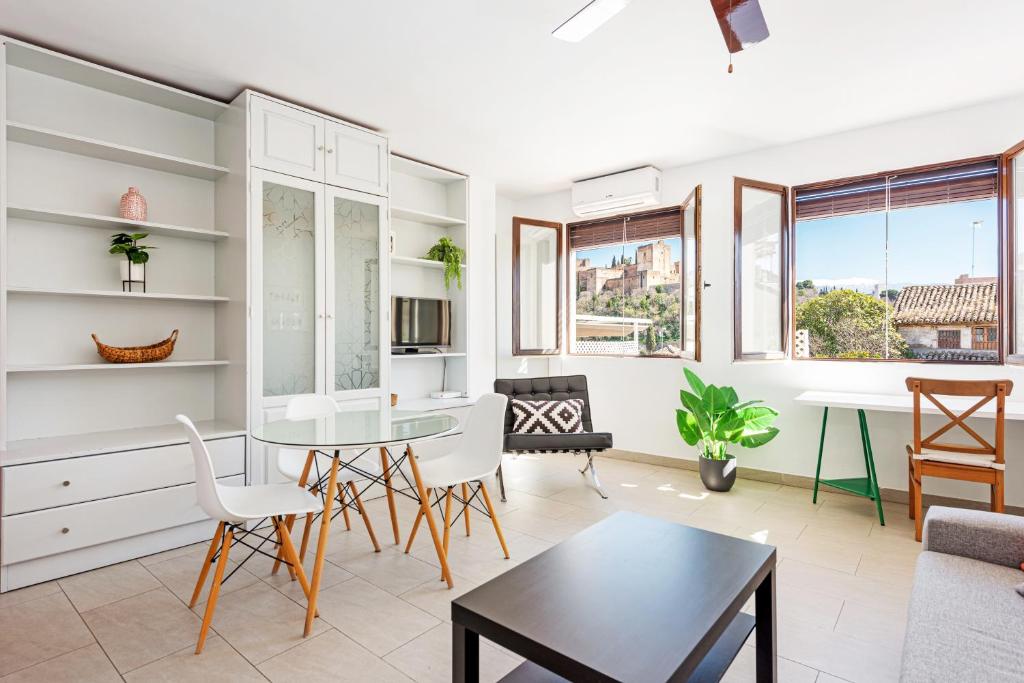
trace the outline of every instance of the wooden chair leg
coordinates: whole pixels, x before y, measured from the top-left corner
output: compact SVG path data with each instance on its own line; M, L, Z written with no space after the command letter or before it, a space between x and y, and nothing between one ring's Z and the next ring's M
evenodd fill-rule
M275 571L281 562L285 563L288 569L289 576L292 581L296 581L296 573L285 552L285 536L290 536L286 522L278 523L277 519L273 518L271 519L278 541L278 552L276 556L274 569Z
M995 483L992 487L992 512L1004 513L1004 471L997 469L995 476Z
M913 470L913 461L912 456L908 455L908 514L910 519L914 519L915 515L913 500L914 479Z
M400 535L397 512L395 505L394 491L391 482L391 478L389 462L389 456L387 448L381 447L379 450L388 506L390 515L394 539L396 545L400 543Z
M233 537L233 532L229 526L223 538L220 557L215 572L206 607L196 648L195 654L201 654L204 647L207 634L215 609L225 569L227 565L229 552Z
M310 591L310 587L306 576L293 543L286 529L286 523L277 518L276 523L281 531L282 547L282 551L285 561L290 562L293 574L296 575L305 595L309 599Z
M312 513L307 513L305 521L302 540L299 553L300 561L304 562L310 538L315 515ZM319 489L315 487L311 493L315 496L319 496Z
M449 486L446 490L445 505L445 510L443 522L445 525L443 536L443 548L446 554L447 554L449 546L451 524L451 515L453 491L453 487Z
M510 554L503 536L498 519L490 499L486 486L482 480L479 483L481 493L503 552L506 559L510 559Z
M465 502L463 504L463 511L466 535L468 538L471 534L470 511L469 501L470 499L469 492L469 488L468 484L464 482L461 486L462 497Z
M340 483L337 486L339 502L340 503L343 517L347 531L351 531L351 526L348 508L346 501L345 485Z
M349 481L348 484L353 498L366 527L369 536L376 552L380 552L381 550L373 529L371 521L363 505L354 481Z
M417 515L410 533L410 535L405 550L407 555L410 551L417 533L419 526L424 514L422 508L417 511Z
M914 487L913 494L913 498L915 529L915 538L919 543L922 539L923 533L923 511L922 507L923 485L923 478L922 469L918 461L914 461L914 474L913 481Z
M194 607L197 602L206 579L215 554L221 543L224 527L224 522L220 522L213 537L207 554L205 558L192 596L189 605L190 609Z

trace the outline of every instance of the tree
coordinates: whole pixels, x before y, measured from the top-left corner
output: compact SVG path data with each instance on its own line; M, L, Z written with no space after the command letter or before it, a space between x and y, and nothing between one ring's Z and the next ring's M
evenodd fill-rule
M813 280L809 279L805 279L796 283L796 289L814 289L814 285Z
M888 302L867 294L850 290L838 289L796 305L795 318L796 329L808 329L811 356L829 358L856 358L913 357L909 347L892 322L893 308ZM890 321L886 335L885 319L888 315Z
M647 327L645 335L645 346L648 354L653 354L657 348L657 343L654 326L652 325Z
M616 256L613 255L611 263L611 267L614 268L617 266L617 261Z

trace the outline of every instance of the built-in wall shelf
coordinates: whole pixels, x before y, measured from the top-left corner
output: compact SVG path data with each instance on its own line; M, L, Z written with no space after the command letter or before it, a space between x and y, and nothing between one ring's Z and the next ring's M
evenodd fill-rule
M86 213L8 205L7 210L8 217L34 221L48 222L97 228L126 231L131 228L151 234L211 241L225 239L229 233L215 230L145 221L136 221L115 217Z
M407 266L440 269L444 269L445 265L443 262L429 259L391 255L391 263ZM463 263L462 266L463 269L467 268L467 264Z
M121 370L152 369L164 369L198 367L226 365L230 362L226 360L184 360L180 361L160 361L144 363L96 363L74 364L45 364L23 365L11 364L7 366L7 373L63 372Z
M465 226L467 222L463 219L430 213L413 209L392 206L391 211L392 218L396 219L405 220L443 227L448 227Z
M79 457L99 454L165 446L185 443L187 439L183 425L175 423L126 429L65 435L13 441L8 442L6 449L0 451L0 466L20 465L62 458ZM246 435L244 427L221 420L202 420L194 423L204 440Z
M465 357L467 353L461 352L444 352L440 353L412 353L392 354L391 357L393 360L430 359L442 358Z
M213 180L229 172L228 168L207 163L164 154L16 122L7 121L7 140L79 155L171 173L203 179Z
M391 170L395 172L438 183L444 184L462 181L466 181L466 176L456 172L392 153L391 158Z
M214 120L229 108L227 104L134 76L35 46L11 40L6 46L7 64L101 90L114 94L210 120Z
M6 291L15 294L65 296L150 300L163 301L203 302L228 302L228 297L208 295L181 294L161 293L125 292L114 290L93 290L42 288L11 286Z

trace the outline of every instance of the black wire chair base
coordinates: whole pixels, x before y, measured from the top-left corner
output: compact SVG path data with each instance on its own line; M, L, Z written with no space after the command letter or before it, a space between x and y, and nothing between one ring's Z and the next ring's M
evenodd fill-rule
M257 553L274 560L278 560L291 569L294 565L275 554L271 554L261 549L268 542L275 547L281 546L280 540L269 536L264 536L257 532L271 517L264 517L250 529L236 523L226 523L222 529L220 546L209 561L211 565L218 561L223 550L226 533L230 531L233 535L229 550L237 545L241 545L251 550L221 581L221 586L225 583L248 561ZM246 539L252 535L261 540L259 545L251 545ZM283 519L278 522L283 524Z

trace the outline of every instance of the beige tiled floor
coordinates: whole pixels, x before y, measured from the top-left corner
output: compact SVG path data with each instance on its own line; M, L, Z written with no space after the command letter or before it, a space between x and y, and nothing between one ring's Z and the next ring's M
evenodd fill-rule
M461 519L453 534L449 557L456 582L454 591L444 589L429 535L422 528L409 556L394 544L383 500L367 504L383 550L374 554L358 517L348 532L339 518L331 536L318 618L313 635L302 639L304 595L284 571L273 577L269 560L256 556L225 585L204 655L192 655L203 604L191 611L186 607L206 544L171 551L0 596L0 681L312 681L450 681L450 600L617 510L631 510L779 547L778 589L779 677L780 682L896 681L913 569L918 552L905 506L886 505L887 526L880 527L869 502L826 491L814 507L807 490L743 480L727 495L706 492L693 472L602 458L598 466L611 498L603 501L576 470L582 459L549 455L506 458L507 503L497 504L513 559L504 560L486 518L472 516L472 536L465 537ZM497 680L522 661L507 650L488 644L481 651L482 679ZM731 682L753 680L753 647L745 647L725 678ZM402 532L407 535L416 509L403 498L399 505Z

